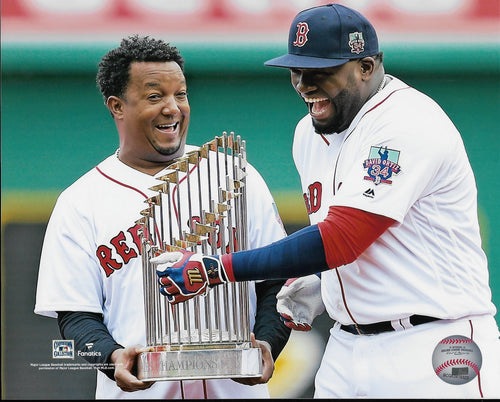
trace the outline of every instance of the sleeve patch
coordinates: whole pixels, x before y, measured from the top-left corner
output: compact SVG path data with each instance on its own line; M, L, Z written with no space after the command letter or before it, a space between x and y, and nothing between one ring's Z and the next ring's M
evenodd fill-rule
M397 175L402 170L398 163L400 154L400 151L386 148L388 147L376 146L371 146L368 158L363 163L363 168L367 170L367 174L364 178L364 180L373 181L375 185L381 184L382 183L391 185L392 181L391 179L393 175Z

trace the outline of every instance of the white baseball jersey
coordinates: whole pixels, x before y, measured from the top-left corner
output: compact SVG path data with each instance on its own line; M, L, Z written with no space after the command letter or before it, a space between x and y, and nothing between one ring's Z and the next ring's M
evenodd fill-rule
M385 232L352 263L322 273L322 297L328 314L335 320L321 365L315 377L315 398L407 398L438 398L443 396L460 398L499 397L500 355L499 331L494 318L496 309L491 300L486 257L482 249L477 216L476 185L460 135L450 120L434 101L394 77L386 76L392 80L365 104L345 131L335 135L320 135L314 132L310 116L304 117L297 125L293 148L294 161L299 172L311 224L317 223L326 218L330 206L346 206L393 218L397 222ZM439 342L450 335L461 335L474 340L482 352L481 380L476 379L460 386L445 383L435 373L432 364L433 351ZM393 332L384 332L374 336L356 335L341 329L341 324L368 324L392 320ZM444 319L413 327L407 317L417 314Z
M146 345L142 271L137 220L141 218L140 211L146 208L145 199L159 194L149 189L161 182L154 177L164 176L168 170L163 170L153 177L132 168L123 163L113 154L66 189L59 197L47 227L41 258L35 309L35 313L56 318L56 311L80 311L100 313L104 315L104 322L116 342L124 346ZM263 179L251 165L247 165L247 193L248 249L266 245L283 237L285 233L272 197ZM98 370L96 398L139 398L144 399L181 398L180 381L159 381L147 390L129 393L121 391L113 381ZM208 398L258 398L269 397L267 385L245 386L228 379L207 381ZM204 398L202 381L183 381L185 398ZM185 218L181 223L188 233L190 224L185 200L181 200L178 211L182 209ZM254 285L250 287L252 327L255 314L256 300ZM196 202L198 192L195 181L192 199ZM199 148L186 146L186 152ZM204 170L201 162L198 168ZM205 186L202 191L208 191Z
M339 134L321 135L314 132L310 115L305 116L297 125L293 145L293 157L300 176L311 224L317 223L326 218L330 206L346 206L389 217L397 221L354 262L322 274L322 294L327 311L333 319L343 324L364 324L395 320L414 314L450 319L479 314L496 314L488 282L487 260L482 249L477 213L475 180L459 133L441 108L430 98L392 76L391 81L365 104L345 131Z

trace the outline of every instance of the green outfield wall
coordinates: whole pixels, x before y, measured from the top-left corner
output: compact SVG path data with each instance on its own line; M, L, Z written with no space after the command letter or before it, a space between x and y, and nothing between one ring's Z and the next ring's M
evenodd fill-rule
M20 226L24 237L32 224L46 224L58 193L118 148L118 138L114 124L95 85L95 75L100 57L118 43L52 43L27 44L3 43L1 51L2 60L1 121L2 255L2 290L21 285L23 278L14 279L18 284L9 283L7 273L19 270L14 253L33 254L24 267L32 281L24 286L30 300L23 299L25 313L32 315L37 265L43 233L37 232L30 249L22 249L25 238L12 238ZM293 128L307 110L290 85L288 70L264 67L262 62L285 52L285 46L257 44L211 44L178 43L185 60L191 112L189 143L200 145L224 131L233 131L247 141L248 159L259 170L271 189L288 230L293 231L307 223L298 177L291 156ZM500 182L499 178L500 124L500 43L441 44L417 43L381 43L387 71L434 98L450 116L462 134L477 181L479 214L484 248L489 258L494 303L500 307ZM2 292L2 306L11 305L10 293Z
M114 150L117 145L117 133L95 85L95 75L99 58L117 43L51 43L27 44L5 43L2 47L2 195L31 202L31 195L45 202ZM290 153L294 125L307 110L290 87L287 69L264 67L262 62L285 51L284 46L257 44L221 44L212 46L181 42L179 46L186 60L186 68L192 112L189 141L197 145L224 131L234 131L247 141L250 161L261 171L277 198L282 200L284 220L301 222L306 218L302 209L297 177ZM478 180L481 206L492 214L489 218L499 222L493 207L498 193L493 178L498 166L496 155L499 127L497 116L499 109L500 44L404 44L394 43L380 46L385 53L386 70L435 98L452 118L463 134ZM3 221L16 214L9 203ZM40 216L37 208L31 213Z
M116 149L118 140L114 124L95 85L95 76L99 58L118 43L40 43L36 44L2 43L2 108L1 131L2 159L2 222L46 220L58 193ZM292 139L294 126L307 110L291 88L287 70L262 66L264 61L284 52L285 47L275 44L213 44L177 43L185 59L190 102L192 110L189 141L196 145L203 143L224 131L233 131L247 141L249 159L262 173L274 195L286 223L305 224L307 217L303 206L298 177L291 156ZM500 197L499 174L500 126L500 43L443 44L417 43L381 43L384 52L386 70L433 97L451 117L461 132L477 179L479 208L484 246L489 255L492 280L500 294L500 242L499 237L500 214L497 207Z

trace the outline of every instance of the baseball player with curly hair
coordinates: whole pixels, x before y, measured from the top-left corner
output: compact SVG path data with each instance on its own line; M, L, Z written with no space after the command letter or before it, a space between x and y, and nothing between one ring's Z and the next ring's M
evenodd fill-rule
M278 295L278 308L290 328L308 330L315 316L325 309L334 322L315 382L315 397L428 398L451 398L500 397L500 345L495 306L491 300L487 259L482 249L477 213L476 184L461 136L452 122L435 101L385 71L375 29L367 19L356 11L338 4L329 4L301 11L295 18L290 28L287 54L268 61L266 65L290 69L292 86L308 108L308 114L297 123L293 145L293 157L301 179L303 193L311 225L283 239L265 247L218 256L218 278L206 277L204 256L187 252L165 253L155 258L160 290L172 303L176 294L189 295L183 275L185 268L198 269L211 283L269 278L292 278ZM482 354L481 369L471 381L458 385L442 380L433 367L433 352L440 341L454 335L468 338L477 345ZM450 375L459 376L468 372L468 367L460 367Z
M252 339L254 346L262 349L263 375L259 378L194 380L145 382L138 380L134 374L137 354L146 343L141 247L138 220L146 199L156 194L151 188L159 183L158 177L165 175L172 161L197 148L186 144L190 113L183 59L176 48L160 40L135 35L122 40L120 46L108 52L100 61L97 82L117 128L120 145L118 150L80 178L59 196L47 227L41 258L36 299L35 313L57 318L62 337L75 341L75 350L91 363L98 365L96 395L97 399L134 398L142 399L217 398L269 398L267 382L273 374L274 362L288 339L291 330L283 326L276 308L276 295L285 281L260 281L250 283L250 318L256 340ZM263 179L252 166L247 165L247 188L248 248L259 247L280 239L286 235L269 191ZM187 218L180 229L188 231L192 223ZM198 189L203 198L209 190L205 187ZM195 182L190 189L198 195ZM175 208L188 208L183 202Z

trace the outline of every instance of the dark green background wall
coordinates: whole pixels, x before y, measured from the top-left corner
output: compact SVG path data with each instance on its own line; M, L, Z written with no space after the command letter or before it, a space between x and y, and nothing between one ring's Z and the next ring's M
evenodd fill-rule
M41 44L35 45L2 43L2 99L1 139L2 163L2 286L10 292L2 292L2 306L14 306L32 316L37 265L42 235L38 226L30 247L23 252L31 256L23 269L29 272L29 281L23 285L22 278L11 274L20 273L12 247L6 247L5 233L20 233L12 225L23 222L23 237L30 231L31 223L45 224L58 193L116 149L118 142L114 125L95 85L96 66L100 57L117 43ZM298 179L291 156L293 128L307 110L290 86L288 71L263 67L262 62L285 51L283 46L247 44L208 46L187 43L178 45L186 60L186 69L192 113L189 138L191 143L200 145L225 131L234 131L247 141L248 157L263 175L275 197L287 227L292 231L306 223ZM431 96L443 107L461 131L477 179L479 212L484 247L489 257L491 283L495 305L500 306L500 214L498 207L500 196L499 172L500 128L500 47L499 43L461 45L401 44L384 44L386 71ZM17 328L7 322L3 327L3 334L7 331L11 344L3 344L3 350L12 350L13 343L25 342L17 336ZM12 242L22 246L23 239L8 238ZM9 308L10 317L20 317L14 312ZM23 292L11 290L20 286Z
M114 125L95 85L96 66L100 57L117 43L101 43L17 44L7 43L2 45L2 197L5 202L2 220L22 219L16 206L37 204L29 214L24 207L24 219L46 219L55 195L117 148L117 136ZM272 45L232 44L206 46L192 43L178 44L186 60L186 69L192 113L189 139L192 144L202 144L225 130L234 131L247 141L249 159L261 172L276 197L285 221L303 224L306 218L300 195L299 182L291 157L291 145L294 126L307 110L291 88L287 70L264 67L262 62L285 51L284 46ZM499 169L500 127L498 116L500 109L500 43L446 44L382 44L387 72L396 75L438 101L453 120L461 132L477 179L484 246L489 255L494 284L500 283L500 245L495 230L500 223L500 215L497 210L500 189L497 177Z

